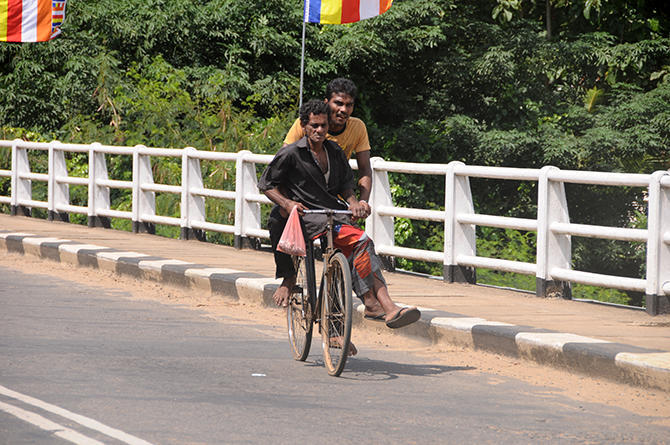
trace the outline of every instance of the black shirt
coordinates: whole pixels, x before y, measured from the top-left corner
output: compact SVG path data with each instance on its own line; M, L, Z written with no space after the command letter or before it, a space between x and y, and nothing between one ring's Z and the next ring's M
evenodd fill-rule
M304 137L296 142L280 149L261 176L258 186L261 191L266 191L278 187L286 197L295 201L300 202L310 209L347 209L346 205L337 196L348 189L353 191L354 185L354 175L343 151L335 142L327 140L323 142L329 161L329 179L327 185L324 175L314 159L307 145L307 139Z
M258 186L259 190L265 191L277 188L289 199L302 203L309 209L347 209L347 204L337 197L346 190L354 190L354 175L343 150L334 141L324 140L324 148L327 154L329 162L329 179L327 184L323 173L317 164L307 144L307 137L303 138L280 149L262 174ZM326 221L321 214L319 218L314 218L314 223L320 226L320 220ZM304 218L306 223L318 215L309 215ZM347 217L340 222L346 222ZM307 232L313 232L310 227Z

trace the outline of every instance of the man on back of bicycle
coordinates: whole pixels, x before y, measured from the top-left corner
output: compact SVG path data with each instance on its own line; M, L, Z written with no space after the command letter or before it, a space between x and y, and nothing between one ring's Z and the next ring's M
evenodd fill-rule
M367 204L359 201L354 194L354 175L349 165L345 154L335 142L326 139L329 123L328 119L329 107L323 101L311 100L300 108L300 121L306 136L296 142L282 147L265 170L259 182L259 187L276 205L272 210L269 218L270 234L277 268L276 277L285 280L282 284L291 289L295 283L295 271L290 257L277 255L276 248L283 229L283 221L295 206L303 217L306 237L315 238L325 231L325 217L321 215L304 215L301 211L309 209L347 209L347 204L355 219L367 216ZM415 308L401 308L392 301L381 271L381 262L374 250L374 244L364 231L350 224L348 217L336 217L336 225L334 229L334 245L348 257L352 270L352 280L353 290L364 303L376 298L385 312L384 320L389 328L397 328L405 326L418 320L421 313ZM283 298L276 304L286 306L288 298ZM346 202L342 202L340 195Z

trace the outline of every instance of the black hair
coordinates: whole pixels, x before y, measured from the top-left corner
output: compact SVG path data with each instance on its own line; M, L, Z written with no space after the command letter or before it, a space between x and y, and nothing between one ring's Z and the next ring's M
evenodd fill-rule
M333 94L344 93L350 96L355 100L357 93L357 88L353 81L349 79L345 78L337 78L329 82L326 88L326 100L330 100Z
M319 115L324 114L327 116L329 115L329 107L327 103L323 101L315 99L311 99L300 107L299 113L300 121L303 126L307 124L309 120L311 114L315 115Z

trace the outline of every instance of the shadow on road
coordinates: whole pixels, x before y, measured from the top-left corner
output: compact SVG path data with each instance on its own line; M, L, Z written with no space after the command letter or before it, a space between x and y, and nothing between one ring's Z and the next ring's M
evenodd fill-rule
M350 357L347 361L344 371L339 378L357 380L390 380L399 378L401 376L416 376L421 377L439 375L446 373L458 371L468 371L475 370L475 367L467 366L448 366L425 364L409 364L363 358ZM321 367L325 366L323 360L319 358L305 362L308 366Z

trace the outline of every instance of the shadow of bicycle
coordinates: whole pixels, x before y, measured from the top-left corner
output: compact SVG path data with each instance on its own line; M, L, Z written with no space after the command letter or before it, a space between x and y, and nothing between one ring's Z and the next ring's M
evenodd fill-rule
M440 375L452 372L474 370L477 368L470 366L448 366L429 364L410 364L364 358L350 357L347 361L345 368L339 378L355 380L391 380L396 379L402 376L411 376L424 377ZM325 366L322 358L315 357L305 363L309 366L320 367Z

